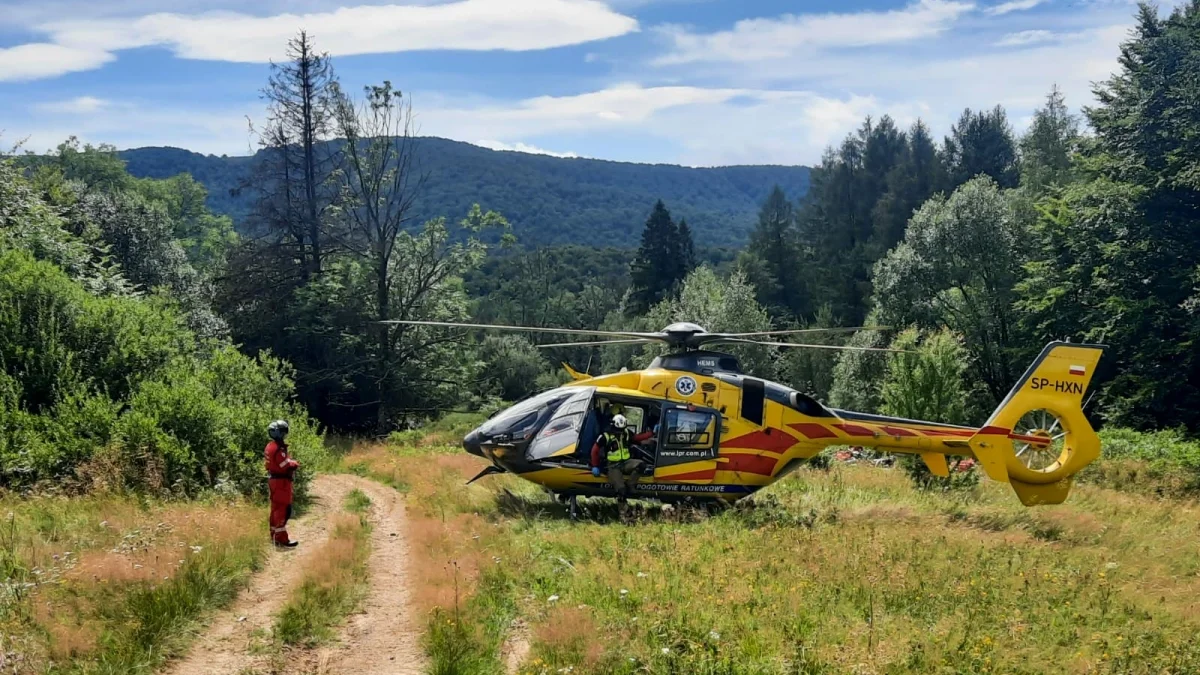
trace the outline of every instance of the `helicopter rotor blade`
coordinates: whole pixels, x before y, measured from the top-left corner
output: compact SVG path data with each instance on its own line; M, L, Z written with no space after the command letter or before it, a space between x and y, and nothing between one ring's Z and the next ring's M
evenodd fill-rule
M626 338L646 339L650 340L663 339L658 333L648 333L579 329L546 328L538 327L503 325L429 321L401 320L389 320L378 323L470 329L501 330L541 333Z
M794 348L807 348L831 350L846 351L855 351L901 353L907 353L914 354L919 353L909 350L905 350L877 347L868 347L810 344L779 342L770 342L730 338L721 340L721 342L777 347Z
M581 346L625 345L636 344L652 344L659 341L657 340L642 338L633 338L631 339L624 339L593 341L573 342L569 342L535 345L539 348L574 347Z
M737 338L741 338L814 333L855 332L865 330L891 330L890 326L860 326L858 327L841 327L819 328L791 329L741 333L715 333L710 335L715 336Z

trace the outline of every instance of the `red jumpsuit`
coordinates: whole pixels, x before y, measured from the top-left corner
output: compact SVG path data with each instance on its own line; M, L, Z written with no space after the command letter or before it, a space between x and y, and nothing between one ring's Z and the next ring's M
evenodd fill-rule
M266 469L269 475L268 485L271 504L269 522L272 540L279 545L289 543L289 536L286 530L286 523L291 517L293 496L293 474L300 466L297 461L289 457L286 444L272 440L267 445L264 452Z

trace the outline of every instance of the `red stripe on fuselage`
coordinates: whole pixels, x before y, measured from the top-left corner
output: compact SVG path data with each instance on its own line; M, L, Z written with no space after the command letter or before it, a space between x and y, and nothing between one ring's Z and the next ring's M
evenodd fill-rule
M883 425L882 430L889 435L907 437L914 437L918 435L915 431L898 427Z
M810 423L794 423L787 426L797 431L809 439L836 438L837 436L832 430L820 424Z
M760 430L721 442L721 447L732 449L745 449L762 450L775 453L782 453L797 443L797 439L780 429L770 428L770 433Z
M848 435L854 437L871 437L875 436L875 431L869 428L853 424L843 423L845 424L834 424L833 426L839 429Z
M741 454L732 454L721 458L729 460L721 466L719 470L744 472L767 476L771 476L778 462L777 458L768 456Z

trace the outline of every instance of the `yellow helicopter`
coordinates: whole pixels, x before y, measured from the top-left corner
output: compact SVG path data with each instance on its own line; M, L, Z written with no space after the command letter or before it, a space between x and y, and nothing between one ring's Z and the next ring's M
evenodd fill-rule
M613 407L619 405L632 433L651 437L641 449L645 463L629 495L668 501L712 499L733 502L773 483L830 446L851 445L919 455L933 475L949 476L948 456L973 457L992 480L1009 482L1025 506L1063 503L1074 475L1099 456L1101 442L1083 413L1083 398L1105 347L1058 342L1048 344L981 428L831 409L800 391L743 373L736 357L704 348L721 343L766 345L771 347L895 351L882 348L829 346L763 340L817 329L714 334L693 323L673 323L657 333L543 328L482 324L410 321L395 323L465 329L501 330L602 337L606 340L549 344L540 347L666 343L673 352L656 358L646 369L594 376L579 373L564 364L574 381L531 397L497 413L463 439L464 450L492 463L470 482L487 475L508 472L538 484L571 503L573 517L578 496L614 496L618 493L609 481L590 470L590 451Z

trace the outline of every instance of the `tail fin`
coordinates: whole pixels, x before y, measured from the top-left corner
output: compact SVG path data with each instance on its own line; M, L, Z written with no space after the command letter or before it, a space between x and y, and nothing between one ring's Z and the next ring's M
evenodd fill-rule
M1069 493L1072 477L1100 455L1100 440L1082 412L1083 398L1103 352L1104 346L1056 342L1048 344L986 423L969 441L972 451L991 479L1009 482L1024 505L1063 503Z

